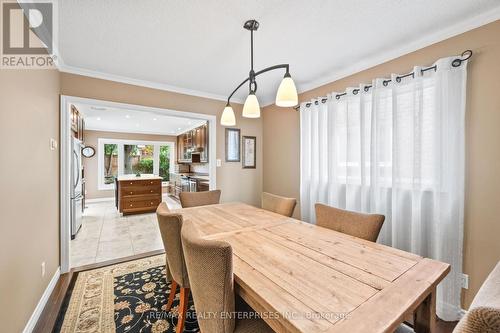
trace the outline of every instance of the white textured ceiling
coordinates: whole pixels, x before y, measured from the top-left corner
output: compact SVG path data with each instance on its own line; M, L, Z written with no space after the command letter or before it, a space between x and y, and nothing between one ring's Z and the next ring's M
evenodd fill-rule
M207 121L182 117L167 116L157 112L152 112L107 107L97 104L86 104L80 103L75 105L79 111L83 113L85 121L85 127L89 130L94 130L114 132L131 133L157 134L164 135L178 135L186 131L200 126Z
M224 98L249 74L249 32L241 27L247 19L256 18L261 25L255 36L255 69L281 63L290 63L292 75L300 92L347 74L351 70L371 66L424 45L458 32L462 28L477 26L497 15L500 8L500 0L351 0L347 1L325 0L303 1L297 0L183 0L106 0L59 0L59 51L63 61L62 70L126 79L189 93ZM273 102L283 71L264 74L258 78L258 96L262 104ZM240 101L246 97L247 89L243 88L236 96Z

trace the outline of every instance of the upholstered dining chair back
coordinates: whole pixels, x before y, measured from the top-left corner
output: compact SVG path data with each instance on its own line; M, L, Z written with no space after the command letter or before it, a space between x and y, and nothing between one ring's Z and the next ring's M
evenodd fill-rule
M296 198L289 198L280 196L265 192L262 192L262 208L266 210L271 211L285 216L292 217L294 209L296 205Z
M385 215L373 214L366 214L340 209L322 204L317 203L315 206L316 216L316 225L327 228L353 236L374 242L377 240L380 231L385 219Z
M186 220L182 229L182 240L191 287L195 307L197 314L211 314L213 317L201 316L198 317L198 322L201 332L211 332L232 333L235 327L235 318L226 314L232 314L235 310L235 302L232 259L232 248L227 242L212 240L204 240L200 238L198 232L195 227L190 221Z
M183 288L189 288L189 281L182 247L181 236L181 232L183 221L182 215L171 213L165 203L161 203L158 207L156 212L160 231L166 254L168 270L176 282Z
M180 192L180 198L181 206L184 208L200 206L216 204L220 202L221 190L211 190L213 191L193 192Z
M464 317L459 322L452 333L500 332L500 260L480 288Z

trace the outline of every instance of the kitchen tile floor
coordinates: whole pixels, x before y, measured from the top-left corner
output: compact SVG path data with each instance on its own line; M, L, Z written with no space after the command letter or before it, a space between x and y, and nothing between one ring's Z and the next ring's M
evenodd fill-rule
M83 215L82 226L75 239L71 241L70 248L70 255L71 267L76 267L134 255L152 251L162 249L163 245L158 227L155 213L142 214L123 216L117 211L114 205L114 201L105 201L107 202L88 203ZM176 201L168 197L163 197L170 209L181 208L180 204Z

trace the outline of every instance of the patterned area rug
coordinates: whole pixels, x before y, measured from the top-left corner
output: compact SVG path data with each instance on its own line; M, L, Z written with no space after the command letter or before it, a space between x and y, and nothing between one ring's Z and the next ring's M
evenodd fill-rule
M156 333L165 332L169 333L174 332L176 327L179 302L179 289L170 312L164 311L170 291L170 283L166 283L165 256L160 255L154 257L146 258L79 273L72 293L60 332L67 333L82 333L97 332L101 333L120 332L126 333L133 332L151 332ZM199 332L192 301L190 297L184 332Z

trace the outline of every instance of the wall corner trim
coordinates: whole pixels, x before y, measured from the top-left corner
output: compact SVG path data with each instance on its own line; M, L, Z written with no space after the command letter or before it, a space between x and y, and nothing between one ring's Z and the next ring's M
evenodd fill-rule
M35 327L38 321L40 316L46 305L48 300L50 297L59 279L60 275L60 267L58 267L44 292L41 297L33 312L24 329L22 333L31 333Z

